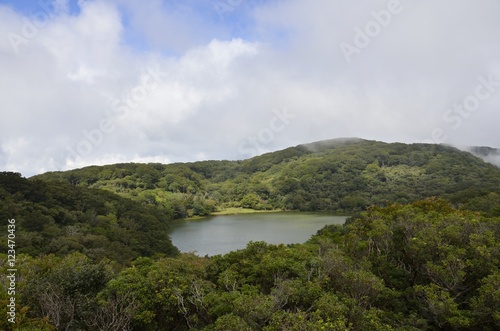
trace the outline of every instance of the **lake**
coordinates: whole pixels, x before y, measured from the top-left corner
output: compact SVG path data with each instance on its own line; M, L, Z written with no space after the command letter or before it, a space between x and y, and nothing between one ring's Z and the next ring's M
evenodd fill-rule
M338 216L322 213L311 213L281 212L279 213L266 213L214 216L196 220L189 220L177 221L173 226L170 236L174 245L182 252L193 252L199 256L223 254L236 250L245 248L249 241L264 241L271 244L277 244L304 243L314 234L326 225L333 224L343 224L348 216Z

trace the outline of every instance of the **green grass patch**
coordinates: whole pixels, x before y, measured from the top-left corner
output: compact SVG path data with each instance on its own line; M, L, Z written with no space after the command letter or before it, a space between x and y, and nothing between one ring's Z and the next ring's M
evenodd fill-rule
M258 210L246 208L242 208L232 207L230 208L226 208L216 212L212 213L212 215L227 215L244 214L265 213L280 212L283 210Z

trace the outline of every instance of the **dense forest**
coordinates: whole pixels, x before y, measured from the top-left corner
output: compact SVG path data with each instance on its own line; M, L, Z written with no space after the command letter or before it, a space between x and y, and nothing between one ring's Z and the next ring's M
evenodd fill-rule
M6 220L15 218L18 229L16 238L18 245L17 252L33 256L51 254L61 256L79 251L92 259L99 260L107 258L123 265L139 257L148 257L157 254L174 255L178 252L168 237L170 217L161 210L117 195L107 191L77 187L62 183L50 183L22 178L20 174L12 173L0 173L0 218ZM2 252L7 252L6 241L1 241ZM3 221L2 226L6 233L7 223Z
M266 210L274 209L312 211L327 210L347 214L363 210L369 205L385 206L393 202L407 203L434 196L445 198L456 204L464 204L474 209L479 204L469 204L471 199L481 200L482 205L498 202L500 190L500 169L468 153L445 145L386 143L356 139L337 139L298 146L241 161L210 161L164 165L160 164L119 164L100 167L95 166L72 171L49 173L35 177L45 181L63 182L77 186L104 189L146 204L156 205L174 218L181 218L206 215L218 210L230 207L239 207ZM495 212L500 216L500 209Z
M500 218L487 218L475 212L454 209L447 201L428 199L405 205L394 204L384 208L373 207L351 219L343 226L329 226L322 229L306 243L291 245L270 245L263 242L251 242L245 249L210 258L184 254L174 257L139 257L130 267L117 271L110 260L95 261L79 252L62 257L43 255L38 257L18 256L18 268L21 274L17 286L20 317L17 330L219 330L224 331L267 330L497 330L500 326ZM0 299L2 310L6 308L7 294L2 290ZM0 322L1 330L13 330L3 318Z
M448 146L419 144L390 144L356 139L327 141L299 146L241 161L211 161L177 164L121 164L44 174L27 179L16 173L0 172L0 231L7 233L7 220L16 218L16 325L0 318L0 330L75 330L144 331L167 330L244 331L313 330L499 330L500 323L500 169L470 154ZM298 210L329 210L352 215L343 226L326 226L304 244L280 245L252 242L244 249L223 255L204 257L179 253L168 237L169 226L174 219L207 214L230 207L238 208ZM0 242L0 277L7 278L7 241ZM5 317L10 298L6 283L1 283L0 312Z

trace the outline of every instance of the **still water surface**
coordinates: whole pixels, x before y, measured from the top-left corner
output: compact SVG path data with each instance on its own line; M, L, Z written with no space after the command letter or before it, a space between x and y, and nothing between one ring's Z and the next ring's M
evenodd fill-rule
M247 243L251 241L264 241L271 244L303 243L325 225L334 224L343 224L347 217L318 213L296 213L285 212L281 213L247 214L208 217L198 220L188 220L176 222L170 235L173 243L182 252L194 252L199 256L223 254L246 247Z

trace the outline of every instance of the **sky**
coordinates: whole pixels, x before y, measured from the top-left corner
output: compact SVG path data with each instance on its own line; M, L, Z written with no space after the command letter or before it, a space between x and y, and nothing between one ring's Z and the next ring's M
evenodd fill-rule
M86 166L128 162L186 162L202 160L238 160L300 144L342 137L352 137L389 142L450 144L457 146L481 146L500 147L500 2L496 0L356 0L78 0L0 0L0 170L21 172L26 177L49 171L62 171Z

